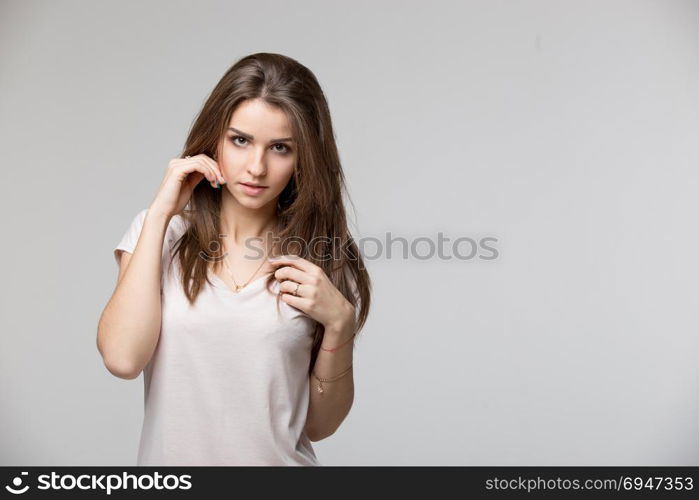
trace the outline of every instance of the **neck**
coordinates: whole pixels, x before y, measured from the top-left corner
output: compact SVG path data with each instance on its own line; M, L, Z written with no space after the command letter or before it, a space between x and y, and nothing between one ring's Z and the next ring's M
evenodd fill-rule
M276 199L261 208L251 209L242 205L228 192L224 192L222 197L221 210L221 229L223 233L227 234L227 238L235 243L235 245L243 245L247 239L254 238L263 238L264 242L268 241L268 232L273 230L277 222L278 218L276 212Z

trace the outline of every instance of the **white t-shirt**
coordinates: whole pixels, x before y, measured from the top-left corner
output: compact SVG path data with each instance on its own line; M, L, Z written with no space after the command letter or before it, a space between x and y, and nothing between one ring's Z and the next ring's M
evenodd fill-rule
M315 321L300 310L280 301L281 316L277 316L275 295L268 292L265 286L267 275L258 276L238 293L233 292L214 272L209 273L212 284L205 283L194 305L190 306L182 289L178 259L170 260L176 242L186 228L183 217L174 216L169 223L163 245L161 286L162 320L159 340L153 357L144 370L144 417L138 454L137 465L321 465L315 455L311 442L304 431L310 395L308 374ZM119 263L121 249L133 253L148 209L143 209L136 216L114 251L115 260ZM275 281L274 288L278 292L279 283Z

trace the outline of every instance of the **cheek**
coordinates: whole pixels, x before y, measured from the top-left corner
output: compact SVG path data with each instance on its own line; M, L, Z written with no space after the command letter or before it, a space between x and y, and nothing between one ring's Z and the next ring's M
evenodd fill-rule
M287 163L281 168L277 172L277 180L276 178L277 183L283 187L287 185L289 181L292 177L294 172L294 165Z
M228 173L230 175L237 173L242 167L243 163L241 156L232 151L228 150L224 150L222 157L219 159L218 163L220 167L224 174Z
M280 171L284 172L284 176L291 177L296 169L297 161L295 157L289 158L291 159L286 159L282 162L280 166L281 166Z
M235 152L232 148L231 145L225 145L222 151L222 160L223 160L228 163L232 162L236 157Z
M271 158L268 162L268 174L276 179L282 179L292 177L295 167L295 160L291 158L284 158L278 157L276 158Z

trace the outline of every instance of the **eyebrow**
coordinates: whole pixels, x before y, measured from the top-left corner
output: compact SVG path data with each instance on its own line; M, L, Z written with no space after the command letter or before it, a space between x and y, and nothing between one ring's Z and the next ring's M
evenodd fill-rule
M250 134L245 133L239 130L229 126L228 130L233 131L240 135L249 140L254 140L254 137ZM282 142L292 142L295 140L291 137L286 137L288 138L284 138L274 139L270 141L271 143Z

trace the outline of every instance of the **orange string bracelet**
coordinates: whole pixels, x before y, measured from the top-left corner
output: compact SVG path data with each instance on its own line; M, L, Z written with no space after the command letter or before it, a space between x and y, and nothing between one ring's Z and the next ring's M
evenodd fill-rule
M351 341L352 341L356 334L356 331L349 339L342 344L333 348L323 348L321 345L321 349L328 352L333 352L337 350L345 345Z

